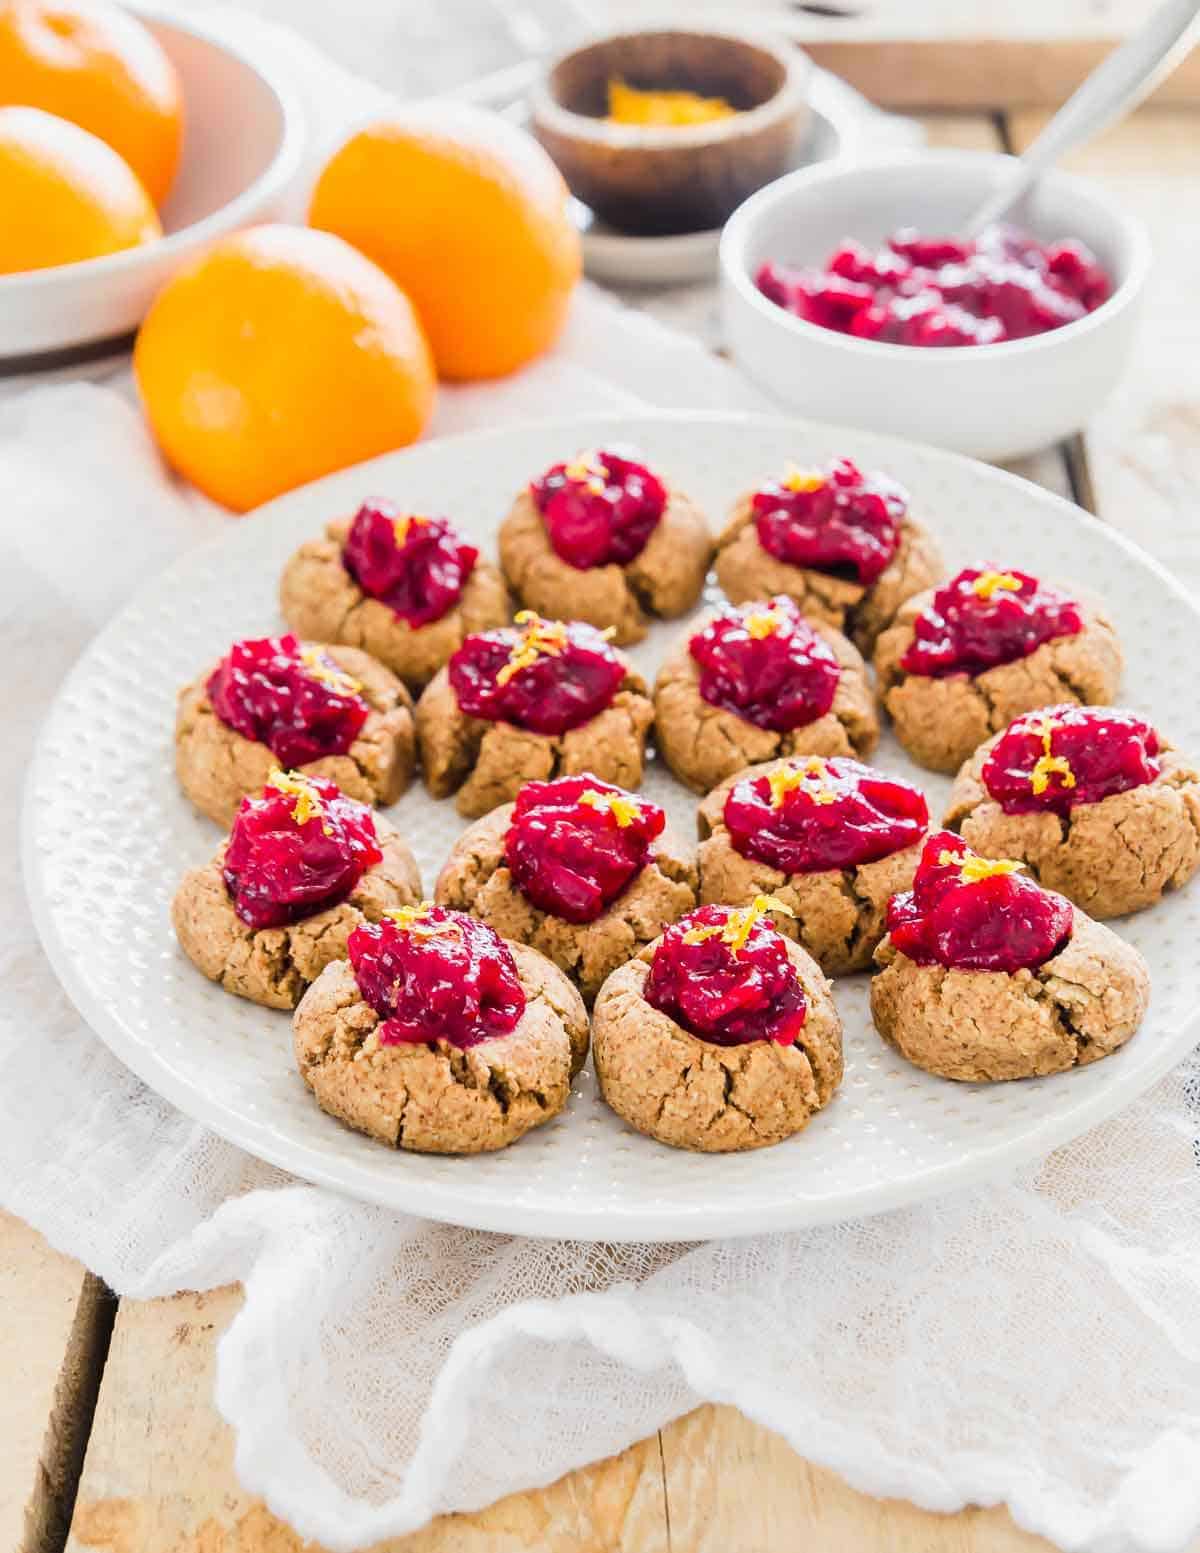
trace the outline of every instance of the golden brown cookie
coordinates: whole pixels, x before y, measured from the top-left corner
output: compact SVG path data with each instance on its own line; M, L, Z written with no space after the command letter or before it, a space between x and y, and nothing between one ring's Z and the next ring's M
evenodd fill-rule
M375 816L375 829L384 858L366 871L348 897L339 904L285 926L253 929L239 918L222 874L227 843L223 843L209 862L185 873L171 904L172 923L182 950L204 975L230 993L271 1008L293 1009L326 965L345 956L348 935L365 921L378 921L385 911L421 900L422 890L418 867L404 838L381 816Z
M700 692L700 669L689 650L689 640L708 623L708 619L690 631L661 665L654 689L655 736L658 749L674 774L695 791L703 794L744 767L788 755L867 755L876 746L879 728L874 699L861 653L839 631L819 621L810 622L813 631L829 646L842 670L829 712L811 722L783 733L759 726L730 711L706 702Z
M712 553L712 539L705 515L688 496L668 486L666 508L641 552L625 565L609 564L580 570L563 559L554 551L542 516L528 488L521 490L499 530L501 568L514 594L523 606L548 616L583 620L599 629L612 629L617 645L633 644L646 636L647 616L670 619L684 614L698 602Z
M938 545L922 524L910 517L902 520L898 548L886 569L867 587L852 579L788 563L767 551L759 541L752 504L753 491L740 497L724 530L718 535L715 574L722 591L734 603L778 595L790 596L809 620L825 622L849 637L863 653L870 653L880 632L892 621L901 605L909 598L929 588L946 573Z
M1057 1073L1101 1059L1118 1049L1135 1033L1149 1005L1149 972L1140 954L1109 929L1076 909L1071 934L1063 949L1039 967L1011 972L951 969L938 964L916 964L885 938L875 955L881 970L870 986L872 1013L879 1033L911 1063L943 1078L973 1082L1006 1080Z
M1066 590L1079 604L1084 628L1076 634L1056 637L1041 644L1029 655L970 676L960 672L938 677L906 672L900 663L914 638L913 621L932 600L933 589L905 601L892 624L879 637L873 658L882 703L892 720L896 736L915 761L932 770L953 774L982 742L1022 712L1057 703L1108 704L1115 698L1123 670L1123 656L1114 626L1105 609L1076 588Z
M979 747L957 773L946 810L944 823L961 834L973 851L990 858L1020 858L1039 883L1070 898L1093 917L1102 919L1124 915L1153 905L1167 892L1182 887L1200 868L1200 767L1159 737L1159 773L1148 783L1070 808L1064 815L1050 810L1009 814L986 788L982 770L1004 731Z
M470 912L492 926L503 938L532 946L570 976L590 1005L607 976L696 904L697 877L694 854L666 830L654 841L648 862L634 880L601 915L588 923L574 923L537 907L519 887L505 860L505 841L515 807L510 803L500 806L470 827L457 841L437 881L436 900L443 905Z
M512 799L526 781L587 772L626 788L638 788L642 779L646 737L654 716L645 681L630 667L609 706L584 723L561 734L538 734L505 722L493 722L463 714L445 668L438 673L419 699L414 716L425 784L436 799L457 793L456 807L463 816L473 819Z
M588 1019L578 992L555 966L526 945L510 944L527 1002L521 1020L512 1032L462 1049L442 1040L426 1044L382 1044L378 1039L379 1014L363 999L350 964L344 960L328 965L303 998L293 1018L295 1056L301 1074L323 1111L390 1147L437 1154L470 1154L500 1149L552 1118L566 1106L572 1078L587 1054Z
M744 906L763 894L780 900L794 915L776 914L774 920L779 930L795 940L813 957L826 976L842 975L870 968L875 949L884 935L887 902L892 894L910 887L926 829L913 823L914 839L890 854L849 867L789 873L737 850L725 820L725 805L730 792L741 782L788 771L795 763L782 758L746 768L725 780L706 797L698 809L700 902Z
M645 1000L644 988L658 940L608 977L595 1002L592 1031L594 1067L604 1100L637 1131L671 1146L705 1152L738 1151L770 1146L803 1129L815 1113L828 1103L842 1078L842 1029L829 984L812 957L790 940L786 949L805 994L809 1012L794 1044L787 1046L765 1039L728 1047L699 1039Z
M510 617L510 599L498 569L484 558L477 560L456 603L439 619L415 628L379 599L367 595L343 565L342 554L352 519L330 521L323 537L306 541L288 560L280 580L280 603L283 616L294 631L305 638L363 649L398 676L414 694L419 692L469 634L506 624Z
M329 778L353 799L384 806L394 803L412 780L416 745L411 698L401 681L366 653L344 645L319 648L360 685L359 693L371 708L361 729L345 755L328 756L297 768L305 774ZM210 667L179 692L175 736L176 773L186 795L200 811L224 827L231 823L241 798L262 788L280 759L264 744L244 737L216 716L206 688L214 668Z

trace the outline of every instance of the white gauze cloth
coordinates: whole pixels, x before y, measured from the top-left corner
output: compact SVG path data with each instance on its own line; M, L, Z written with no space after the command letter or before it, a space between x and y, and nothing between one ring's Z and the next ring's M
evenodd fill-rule
M1200 1523L1200 1244L1193 1110L1200 1064L1183 1067L1120 1117L1013 1180L843 1227L686 1247L627 1247L516 1239L443 1227L349 1202L260 1164L171 1109L123 1069L74 1013L40 953L19 882L17 824L22 776L38 721L68 666L94 632L149 574L230 520L167 479L120 376L108 387L68 384L0 398L0 502L7 538L0 584L0 660L4 667L0 863L0 1202L99 1273L123 1296L148 1297L242 1281L246 1301L220 1347L215 1401L235 1433L240 1478L303 1535L339 1551L412 1530L439 1512L477 1508L619 1450L705 1400L732 1403L862 1489L940 1509L1006 1500L1019 1522L1072 1549L1175 1551ZM704 351L585 290L560 349L511 383L442 394L436 432L548 413L629 406L755 407L757 396Z

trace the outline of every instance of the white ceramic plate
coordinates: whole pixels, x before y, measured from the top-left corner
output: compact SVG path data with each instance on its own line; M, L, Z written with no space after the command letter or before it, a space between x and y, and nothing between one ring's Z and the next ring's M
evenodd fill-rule
M29 776L23 835L30 898L49 957L83 1014L125 1063L172 1103L255 1154L339 1191L417 1214L499 1231L613 1240L703 1238L826 1221L897 1206L1033 1159L1129 1103L1198 1040L1200 892L1193 888L1118 927L1148 957L1154 980L1153 1006L1141 1031L1117 1056L1063 1076L990 1086L957 1085L921 1074L884 1046L869 1021L865 976L839 983L847 1062L843 1089L804 1133L774 1148L728 1157L680 1153L632 1133L602 1103L586 1070L562 1115L506 1151L477 1158L437 1158L390 1152L320 1113L292 1065L289 1018L232 998L199 976L174 945L167 906L181 872L211 855L219 834L184 801L173 779L171 735L176 689L236 638L280 629L275 581L291 549L371 492L423 509L448 512L488 549L510 497L536 470L584 446L625 440L690 490L717 520L738 492L791 457L804 462L844 454L891 471L910 488L916 510L941 536L951 566L987 559L1090 585L1109 600L1129 657L1125 703L1161 723L1183 748L1200 749L1200 699L1178 691L1192 682L1198 610L1156 565L1127 542L1057 498L1003 473L947 455L869 435L779 419L690 414L578 419L431 443L340 474L278 500L158 577L96 640L70 675L47 720ZM413 844L429 887L461 825L450 802L434 803L417 787L390 812ZM652 762L645 788L689 833L695 802ZM948 784L915 771L886 738L877 763L923 781L936 812ZM683 625L658 626L634 656L651 672Z

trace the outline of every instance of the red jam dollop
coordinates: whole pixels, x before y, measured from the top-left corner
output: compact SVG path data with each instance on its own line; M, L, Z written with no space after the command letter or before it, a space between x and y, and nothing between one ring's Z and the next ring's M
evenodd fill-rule
M625 676L625 665L602 632L582 622L547 621L528 610L516 615L517 625L469 636L449 659L449 679L462 711L470 716L509 723L539 734L556 735L581 725L609 706Z
M1112 289L1109 277L1087 246L1073 239L1046 244L1010 226L992 226L972 240L921 235L910 228L897 232L877 251L847 239L820 269L798 269L771 261L763 263L755 276L758 289L774 303L810 323L863 339L921 347L953 347L985 345L1042 334L1082 318L1106 301Z
M844 577L868 588L894 559L900 541L900 526L908 510L908 495L900 485L881 473L863 473L852 461L840 458L823 470L803 470L792 466L779 481L770 482L754 493L752 505L759 542L766 551L785 563Z
M370 808L344 795L335 783L319 778L273 771L261 795L243 798L234 821L224 857L223 878L238 917L254 930L291 924L340 903L355 889L364 873L383 858Z
M465 542L446 518L401 513L390 502L364 502L353 519L343 550L343 565L366 594L381 601L411 626L418 629L443 617L457 602L478 558L478 548Z
M918 964L939 964L947 968L1007 972L1039 966L1058 953L1072 933L1073 909L1064 897L1043 889L1018 871L1023 865L1013 860L986 860L973 853L959 835L943 831L932 834L925 844L911 890L893 895L888 905L887 924L893 945Z
M466 914L427 903L386 912L380 922L356 928L348 938L348 954L361 994L382 1020L377 1032L380 1045L429 1044L442 1039L461 1049L513 1032L524 1014L526 999L510 949L490 926Z
M983 782L990 796L1009 814L1050 811L1063 816L1078 805L1090 804L1154 781L1161 772L1158 735L1150 725L1129 713L1064 704L1027 713L1014 720L995 744L982 769Z
M610 564L626 565L641 553L662 516L668 499L665 485L643 464L609 450L596 450L582 453L570 462L555 464L530 485L532 497L542 515L552 547L560 558L579 571Z
M265 744L284 767L297 767L328 756L345 754L356 739L371 709L361 695L361 684L345 672L320 648L304 645L291 633L278 637L237 641L209 678L206 690L217 717L244 737Z
M717 905L701 906L667 929L655 951L644 986L644 996L651 1005L698 1038L723 1046L732 1046L769 1039L785 1046L793 1045L807 1017L805 993L787 951L787 941L770 920L767 912L787 909L770 897L758 896L751 906L739 909Z
M972 675L1026 657L1052 638L1078 634L1084 628L1080 604L1055 588L1023 572L967 568L936 590L932 600L913 620L914 639L901 659L900 667L909 674L937 677L958 673Z
M660 807L588 774L525 784L518 795L505 841L505 860L518 886L535 907L574 924L595 921L627 888L647 863L652 843L664 830L665 814Z
M928 808L920 790L848 757L799 757L768 773L742 779L728 791L722 815L735 851L791 875L850 868L879 859L918 842L928 826Z
M700 668L699 691L704 700L761 727L782 732L804 726L825 715L832 705L842 670L829 645L813 631L791 599L779 595L769 601L728 607L689 641L689 652Z

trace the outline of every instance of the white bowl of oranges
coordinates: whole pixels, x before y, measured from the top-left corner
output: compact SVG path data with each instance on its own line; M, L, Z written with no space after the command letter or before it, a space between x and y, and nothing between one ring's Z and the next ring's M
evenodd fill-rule
M226 233L281 213L300 169L303 133L300 111L269 62L217 40L198 22L144 17L90 0L0 0L0 206L7 216L0 231L0 373L106 354L124 343L165 281L198 252Z

